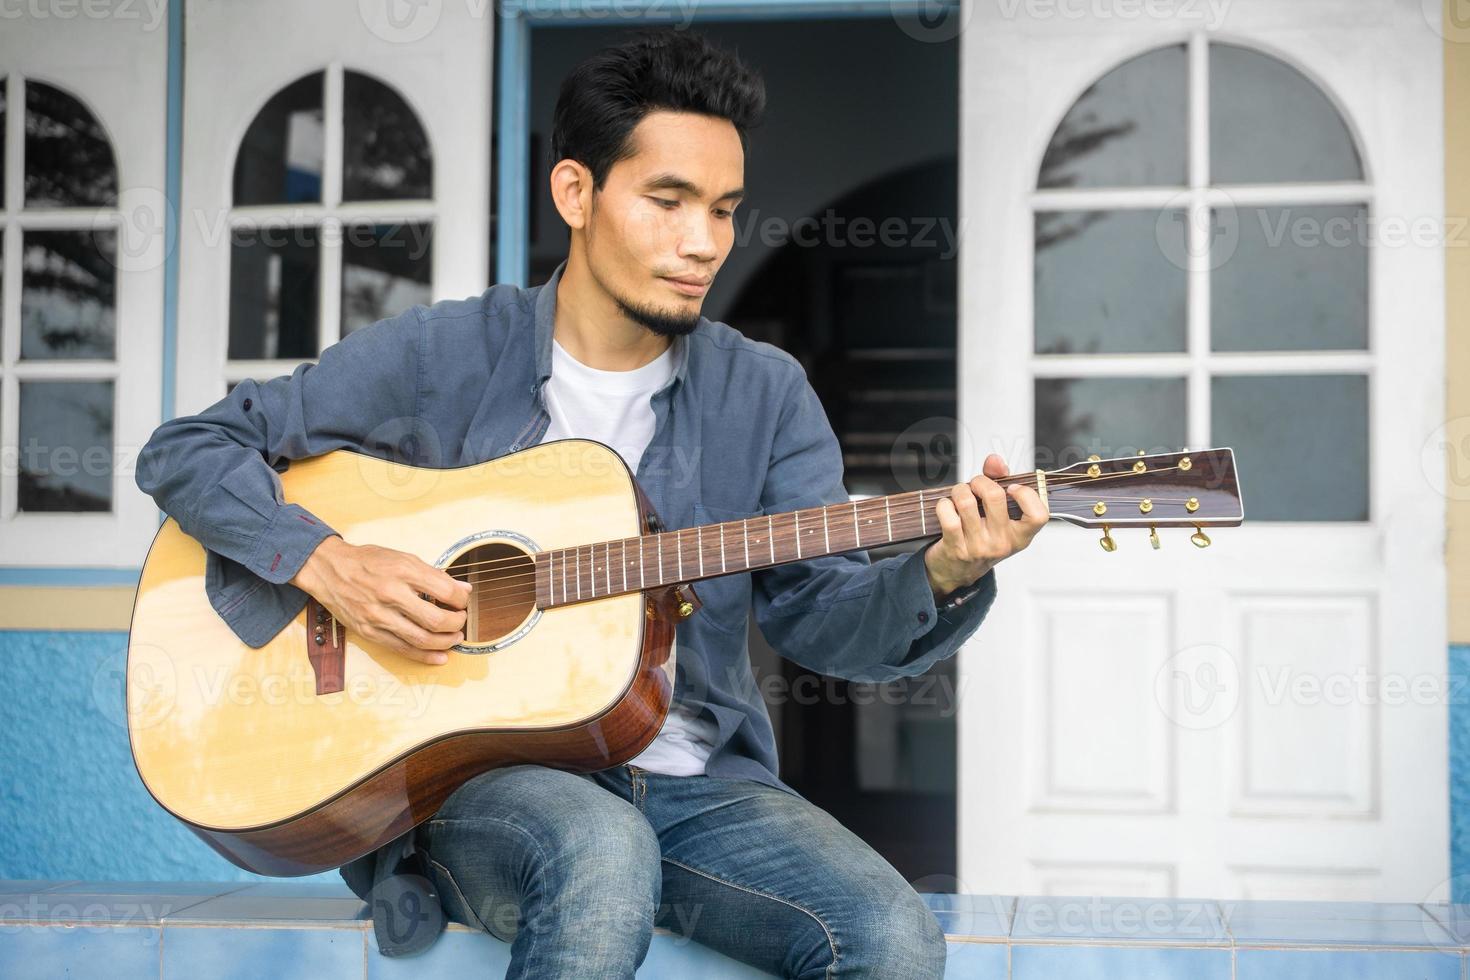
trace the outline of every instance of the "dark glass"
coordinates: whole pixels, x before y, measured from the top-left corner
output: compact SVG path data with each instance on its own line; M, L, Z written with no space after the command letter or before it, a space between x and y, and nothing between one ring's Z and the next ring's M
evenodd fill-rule
M234 169L233 200L236 205L276 204L321 201L321 181L324 163L323 73L318 72L300 79L275 94L252 121L240 146Z
M347 70L344 82L343 201L432 198L432 159L428 139L418 118L396 91L373 77Z
M1296 69L1278 59L1239 45L1210 44L1210 129L1211 183L1284 182L1362 180L1362 163L1344 119L1321 89Z
M27 79L25 85L25 145L24 200L27 207L109 207L117 204L118 180L114 155L106 133L91 112L75 98L50 85Z
M8 78L0 75L0 209L5 208L6 140L6 114L8 94Z
M1152 452L1174 451L1184 447L1187 435L1186 383L1184 378L1128 378L1068 378L1036 379L1034 390L1034 412L1037 466L1048 470L1068 466L1094 454L1105 458L1132 455L1141 450Z
M372 226L347 227L344 233L341 308L341 332L344 336L356 329L420 304L429 304L431 297L432 227L424 223L401 223Z
M18 509L30 512L63 512L106 511L111 509L113 465L113 382L109 380L89 381L21 381L19 391L19 448Z
M30 230L23 232L21 300L21 359L31 360L94 358L111 359L115 351L116 232L109 230Z
M1183 352L1186 348L1185 212L1144 210L1045 212L1035 215L1035 261L1034 274L1035 352L1043 353Z
M319 354L318 304L320 273L319 229L315 227L271 228L258 230L236 229L232 235L228 358L233 359L312 358Z
M1227 259L1214 267L1211 296L1211 346L1216 351L1366 350L1368 338L1368 207L1359 205L1240 208L1223 221L1216 214L1212 248L1229 250Z
M1234 448L1240 485L1248 520L1317 521L1367 521L1369 514L1368 378L1363 375L1279 375L1271 376L1219 376L1212 380L1212 444Z
M1181 186L1185 184L1187 139L1186 116L1188 93L1185 46L1175 45L1143 53L1114 68L1083 92L1058 125L1043 157L1037 187L1042 188L1123 186Z

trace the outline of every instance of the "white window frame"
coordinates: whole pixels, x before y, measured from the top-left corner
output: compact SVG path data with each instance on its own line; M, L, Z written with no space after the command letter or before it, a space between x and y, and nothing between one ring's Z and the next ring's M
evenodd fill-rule
M4 21L5 60L0 70L8 85L5 141L7 193L0 219L4 237L3 301L0 305L0 462L0 565L51 568L98 567L137 568L157 528L157 506L135 486L136 455L160 420L164 302L166 137L167 30L144 30L139 20L123 18L14 18ZM30 380L111 380L113 384L113 466L110 512L18 512L19 384ZM93 229L105 224L117 228L114 359L20 360L22 234L37 229ZM116 208L23 208L25 92L27 80L49 84L79 101L94 117L110 142L117 173L119 199Z

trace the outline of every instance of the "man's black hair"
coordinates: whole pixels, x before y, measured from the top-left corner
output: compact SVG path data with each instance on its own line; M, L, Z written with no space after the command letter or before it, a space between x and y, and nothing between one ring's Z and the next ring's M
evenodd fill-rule
M616 45L602 49L575 67L563 80L554 112L552 138L553 163L571 157L590 170L595 189L601 189L614 163L633 155L631 132L648 113L656 110L687 111L722 118L733 124L745 149L748 130L759 124L765 105L765 86L760 74L744 65L734 53L721 49L693 31L665 28L643 30Z

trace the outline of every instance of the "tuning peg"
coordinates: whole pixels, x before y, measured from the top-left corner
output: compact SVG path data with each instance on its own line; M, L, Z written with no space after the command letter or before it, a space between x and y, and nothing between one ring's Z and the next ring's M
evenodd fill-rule
M1111 553L1116 550L1116 544L1110 533L1110 527L1107 525L1103 525L1103 535L1099 542L1104 551Z
M1202 549L1210 546L1211 540L1200 527L1196 525L1196 530L1190 539L1193 544Z
M1161 543L1155 527L1151 525L1150 528L1149 540L1151 545L1154 550L1160 550L1161 546Z

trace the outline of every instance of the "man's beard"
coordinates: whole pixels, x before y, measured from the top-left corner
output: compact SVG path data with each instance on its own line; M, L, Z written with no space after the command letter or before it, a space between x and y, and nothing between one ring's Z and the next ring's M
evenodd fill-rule
M614 299L623 314L658 335L672 337L688 334L694 330L700 319L701 313L675 313L649 305L633 304L614 294Z

